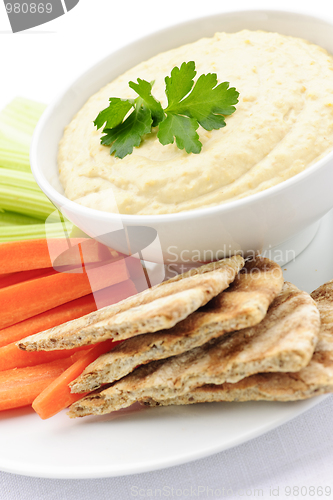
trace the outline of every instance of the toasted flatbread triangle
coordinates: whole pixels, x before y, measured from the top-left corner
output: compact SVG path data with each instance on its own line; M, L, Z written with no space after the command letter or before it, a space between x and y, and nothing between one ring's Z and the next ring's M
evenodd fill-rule
M207 304L196 311L170 329L133 337L121 343L110 352L101 356L84 371L82 375L70 384L72 392L90 392L98 388L103 384L111 383L124 377L138 366L154 360L161 359L180 354L203 344L228 332L244 328L258 324L264 317L270 304L282 289L283 283L283 277L281 267L268 259L258 257L255 261L247 262L232 284Z
M206 385L197 388L181 396L158 402L153 400L147 400L143 403L150 406L190 404L204 402L261 400L274 401L291 401L303 399L322 394L333 392L333 280L321 286L311 294L320 312L321 324L318 340L314 355L307 366L298 372L288 373L263 373L250 376L234 384L226 383L219 385Z
M18 347L26 351L69 349L76 347L100 342L107 339L121 340L147 332L152 332L166 328L170 328L194 311L205 304L224 289L228 287L244 264L244 259L238 255L227 259L205 265L201 267L178 276L113 305L104 308L72 321L26 338L17 343Z
M155 361L141 367L106 389L89 395L71 406L69 415L73 417L91 414L104 414L130 405L136 401L149 398L159 401L179 396L205 384L221 384L225 382L236 382L255 373L277 371L297 371L308 364L312 356L318 337L320 322L319 312L313 299L305 292L300 291L293 284L285 283L281 292L271 305L265 317L258 325L225 335L215 340L177 356L170 357L165 360Z

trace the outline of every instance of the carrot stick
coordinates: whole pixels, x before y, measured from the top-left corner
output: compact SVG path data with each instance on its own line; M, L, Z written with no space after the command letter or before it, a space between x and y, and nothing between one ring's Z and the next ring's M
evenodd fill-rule
M96 305L93 294L90 294L61 305L37 315L8 327L0 330L0 348L14 342L33 334L43 331L66 322L80 317L96 310Z
M96 292L71 301L15 324L4 329L0 330L0 348L9 344L20 340L28 336L54 327L66 322L83 316L103 307L118 302L138 292L132 280L126 280L121 283L111 286Z
M98 358L100 355L109 351L114 347L120 343L118 342L112 342L110 339L97 345L85 353L76 353L73 357L77 360L68 368L55 380L39 394L33 402L32 406L42 419L47 419L69 406L74 402L82 398L86 394L77 394L71 393L68 384L80 375L87 366Z
M98 262L110 259L111 255L110 250L104 245L92 239L86 238L73 238L69 239L63 238L57 238L53 239L40 239L0 243L0 274L5 273L9 273L42 268L64 266L68 265L81 266L81 258L79 245L83 245L85 263L94 262Z
M52 268L42 268L44 269L39 269L24 271L13 273L4 274L0 275L0 289L20 283L26 281L57 273L57 271Z
M125 259L121 258L120 259L101 266L94 264L89 267L85 266L84 272L75 274L73 273L58 273L38 279L26 281L6 288L0 289L0 328L4 328L80 297L84 296L101 289L126 280L130 277L127 269Z
M74 273L75 271L82 274L81 267L75 267L71 266L57 266L56 269L52 267L47 268L35 269L26 271L22 271L14 273L0 274L0 289L3 288L26 281L47 276L49 276L58 272L69 272ZM129 260L134 258L127 257L126 262L127 266L131 275L132 264L130 265Z
M13 342L12 343L0 348L0 372L3 371L18 368L29 367L54 361L59 359L63 359L77 352L85 350L91 349L91 346L83 346L67 350L56 350L48 352L44 351L27 352L22 350Z
M63 359L31 367L4 371L0 373L0 410L5 410L30 405L41 392L52 382L58 378L64 371L70 367L73 362L72 356Z

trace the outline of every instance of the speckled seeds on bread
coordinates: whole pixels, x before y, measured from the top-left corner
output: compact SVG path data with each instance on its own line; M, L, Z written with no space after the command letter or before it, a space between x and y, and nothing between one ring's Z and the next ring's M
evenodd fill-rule
M205 304L224 289L228 287L244 264L244 259L239 255L208 264L178 276L116 304L109 306L72 321L26 338L17 343L18 347L26 351L69 349L76 347L100 342L109 339L121 340L140 334L170 328L194 311Z
M158 401L182 395L191 390L206 384L221 384L225 382L236 382L255 373L275 371L298 371L309 363L317 341L320 325L319 312L313 299L305 292L300 291L293 284L285 283L281 292L271 305L265 317L258 325L225 335L215 340L177 356L158 361L154 361L137 369L110 387L94 394L90 394L70 407L69 415L73 417L91 414L103 414L126 407L139 400L150 398Z
M298 372L286 373L262 373L248 377L235 384L225 383L221 385L206 385L197 388L181 396L158 402L151 399L143 402L149 406L170 405L178 405L209 402L262 400L273 401L291 401L309 398L321 394L333 392L333 280L321 286L311 294L316 303L320 313L321 325L317 345L313 356L308 365Z
M110 352L101 356L84 370L83 374L70 384L71 392L89 392L99 388L102 384L111 383L125 376L132 371L139 365L145 364L151 361L177 355L201 345L228 332L252 326L260 322L265 315L270 304L282 289L283 283L283 277L281 267L266 258L257 257L254 261L247 262L230 287L211 300L206 306L199 309L170 329L133 337L121 343Z

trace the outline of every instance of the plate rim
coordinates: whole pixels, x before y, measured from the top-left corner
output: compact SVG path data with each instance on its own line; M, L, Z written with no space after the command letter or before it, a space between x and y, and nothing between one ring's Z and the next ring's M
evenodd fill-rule
M227 443L221 443L214 446L208 446L190 454L183 453L174 457L166 459L160 458L157 462L147 461L142 464L138 461L135 466L122 465L116 468L105 465L103 468L99 464L96 468L89 466L86 469L80 465L70 468L67 466L59 467L55 467L54 464L48 465L41 469L36 470L36 466L28 464L16 466L11 459L7 466L3 463L2 456L0 456L0 469L2 472L15 474L22 476L49 479L96 479L127 476L152 472L182 465L203 459L246 443L271 431L296 418L328 398L332 394L323 394L307 399L288 402L274 402L284 405L292 404L296 406L296 410L281 417L252 432L249 432L247 436L242 435L231 440ZM243 403L231 402L233 403L222 402L224 403L238 405ZM261 403L270 404L270 401L260 401ZM257 403L252 400L247 403ZM212 403L202 403L207 405Z

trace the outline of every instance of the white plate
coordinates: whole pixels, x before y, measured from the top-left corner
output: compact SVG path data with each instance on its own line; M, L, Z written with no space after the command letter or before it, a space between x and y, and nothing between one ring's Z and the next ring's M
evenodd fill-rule
M207 456L245 442L276 427L300 414L322 400L324 396L303 401L288 403L254 402L244 403L220 403L192 405L186 407L142 408L137 404L130 408L101 417L88 417L70 420L64 412L44 422L29 409L2 412L0 416L0 440L1 444L0 469L4 471L32 476L55 478L90 478L133 474L172 466ZM333 210L324 217L314 240L294 261L286 265L285 278L310 293L321 284L333 278Z

